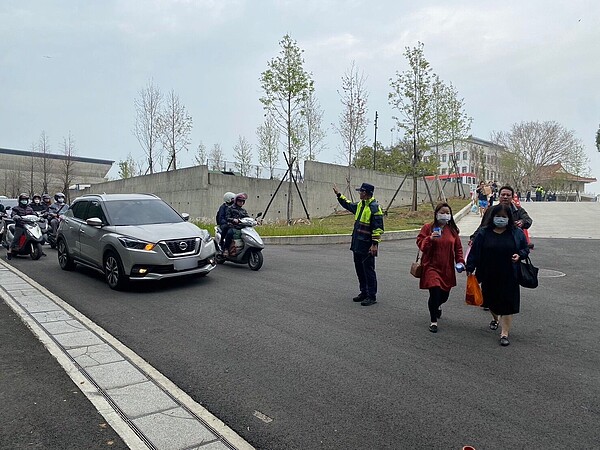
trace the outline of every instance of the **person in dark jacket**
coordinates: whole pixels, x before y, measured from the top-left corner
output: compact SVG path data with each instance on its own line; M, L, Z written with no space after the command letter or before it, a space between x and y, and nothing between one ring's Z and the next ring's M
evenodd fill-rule
M513 204L514 190L511 186L505 185L500 188L499 193L499 204L505 205L509 207L511 212L511 217L516 227L523 229L528 229L532 226L533 221L525 209L520 206ZM489 224L491 217L491 208L488 208L482 219L479 227L470 237L470 243L471 243L479 230Z
M505 204L499 204L490 209L490 222L477 232L467 259L466 267L467 275L475 272L478 281L482 283L483 306L489 308L493 318L489 325L489 329L496 330L500 321L501 328L500 345L505 346L509 345L508 338L514 314L520 313L520 287L518 281L518 273L520 260L525 259L529 253L526 239L522 230L515 225L510 207Z
M219 244L219 246L222 250L225 237L229 229L226 218L226 213L228 208L233 205L236 194L232 192L226 192L223 197L224 203L220 207L217 213L216 218L216 224L220 227L221 231L221 238Z
M42 213L47 211L47 210L46 206L42 203L42 197L38 194L34 194L32 198L32 201L30 205L34 212L39 213L37 212Z
M246 193L240 193L235 196L233 205L226 210L226 222L229 226L225 239L223 255L228 257L230 245L233 239L233 234L235 225L239 224L241 218L249 217L247 211L243 207L248 197Z
M19 239L23 235L24 231L24 226L23 222L21 218L26 215L30 215L35 214L33 210L29 205L29 195L26 193L21 193L18 198L19 203L11 209L11 216L15 222L15 231L13 239L7 251L7 258L9 261L12 257L12 250L17 248Z
M382 208L373 197L374 186L367 183L362 183L361 187L355 190L359 191L360 202L349 202L347 198L341 194L336 185L333 186L333 190L336 195L340 205L355 215L355 220L350 249L352 250L355 268L359 283L360 294L354 297L352 301L359 302L365 307L376 303L377 285L377 279L375 269L375 258L378 253L378 248L384 229Z

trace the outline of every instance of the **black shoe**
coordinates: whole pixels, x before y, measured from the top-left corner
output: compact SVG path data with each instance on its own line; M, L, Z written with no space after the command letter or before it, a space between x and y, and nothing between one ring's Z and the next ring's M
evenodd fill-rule
M507 336L501 336L500 341L500 345L502 346L506 346L510 345L510 343Z
M438 309L437 314L437 318L441 318L442 316L442 309L440 309L442 308Z
M353 300L355 302L361 302L367 298L367 295L361 292L358 296L354 297Z
M437 333L438 329L437 325L433 324L432 323L429 327L429 331L433 333Z
M12 257L11 253L7 253L6 256L7 260L11 260L12 258Z
M362 306L369 306L374 304L377 303L376 298L372 297L366 297L361 303Z

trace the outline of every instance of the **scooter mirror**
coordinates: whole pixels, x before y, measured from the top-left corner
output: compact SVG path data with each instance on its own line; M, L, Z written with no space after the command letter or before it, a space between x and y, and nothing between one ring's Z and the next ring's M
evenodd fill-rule
M258 218L262 216L262 212L259 212L256 216L256 218Z

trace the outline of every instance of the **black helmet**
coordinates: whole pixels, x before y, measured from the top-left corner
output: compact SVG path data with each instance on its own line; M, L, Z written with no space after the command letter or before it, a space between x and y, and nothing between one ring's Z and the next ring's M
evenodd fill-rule
M25 200L29 201L29 194L25 193L21 193L18 198L19 202L21 202L21 200Z
M41 198L42 198L40 194L34 194L32 197L33 200L37 199L36 198L41 200Z
M54 196L55 201L59 202L57 201L59 200L57 199L62 198L64 202L65 196L62 192L57 192Z
M51 198L49 194L45 193L42 195L42 199L44 202L48 200L48 201L52 199Z

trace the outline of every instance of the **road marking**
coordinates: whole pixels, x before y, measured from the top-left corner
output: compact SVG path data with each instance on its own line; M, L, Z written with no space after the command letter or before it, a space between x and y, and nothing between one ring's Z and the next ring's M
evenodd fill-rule
M253 414L253 415L261 420L266 423L269 423L273 421L273 419L257 410L255 410Z

